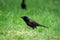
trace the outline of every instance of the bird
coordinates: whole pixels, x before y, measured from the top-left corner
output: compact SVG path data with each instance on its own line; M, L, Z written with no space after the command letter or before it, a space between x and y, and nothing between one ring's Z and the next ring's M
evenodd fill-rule
M26 16L22 16L21 18L25 21L25 23L33 29L34 29L38 26L47 27L45 26L40 24L32 20Z
M21 7L22 9L26 9L26 7L25 0L22 0Z

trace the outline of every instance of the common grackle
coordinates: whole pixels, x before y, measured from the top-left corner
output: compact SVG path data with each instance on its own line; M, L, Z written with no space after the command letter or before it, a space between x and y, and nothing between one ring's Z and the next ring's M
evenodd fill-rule
M39 24L36 22L32 20L26 16L22 16L21 18L26 22L26 24L34 29L35 28L38 26L46 27L46 26Z
M22 0L21 7L22 9L26 9L26 7L25 0Z

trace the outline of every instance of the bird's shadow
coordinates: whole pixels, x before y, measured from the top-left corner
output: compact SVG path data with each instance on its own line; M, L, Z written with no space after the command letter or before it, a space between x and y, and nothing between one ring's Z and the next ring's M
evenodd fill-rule
M42 32L49 27L46 28L42 27L36 27L34 30L38 32ZM33 30L33 29L32 28L32 30Z

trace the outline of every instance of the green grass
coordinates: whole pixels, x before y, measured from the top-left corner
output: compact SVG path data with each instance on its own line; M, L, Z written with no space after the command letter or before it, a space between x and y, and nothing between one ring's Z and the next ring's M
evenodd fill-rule
M23 0L0 0L0 40L60 40L60 31L59 33L60 29L60 0L26 0L27 10L22 10L21 7L21 1ZM34 30L26 25L26 24L21 18L21 16L24 16L25 15L32 19L33 20L34 20L39 23L47 26L49 28L38 27L35 29Z

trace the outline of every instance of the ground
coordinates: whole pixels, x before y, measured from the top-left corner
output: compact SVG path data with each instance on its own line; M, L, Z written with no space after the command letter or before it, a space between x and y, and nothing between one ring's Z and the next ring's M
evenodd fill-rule
M21 9L21 1L23 0L0 0L0 40L60 40L59 36L60 38L60 31L59 33L60 29L60 0L26 0L26 4L27 8L26 10ZM33 29L26 25L26 24L21 18L21 16L25 16L23 15L27 16L33 20L34 20L40 24L46 25L48 28L45 28L40 26L33 30Z

